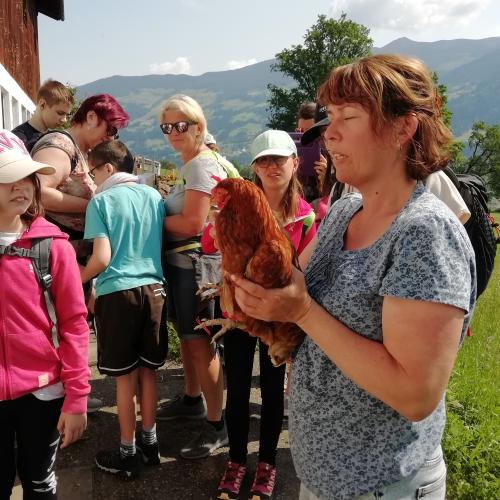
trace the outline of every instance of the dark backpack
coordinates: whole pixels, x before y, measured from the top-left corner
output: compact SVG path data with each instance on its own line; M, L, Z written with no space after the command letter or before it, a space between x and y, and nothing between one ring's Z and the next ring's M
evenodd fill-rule
M457 174L449 167L445 167L443 170L452 181L457 188L471 213L471 217L464 225L469 237L475 253L477 280L477 298L486 288L489 280L493 271L494 263L497 247L499 240L495 235L494 231L498 225L490 215L487 204L488 198L486 187L483 180L478 176L474 174Z
M56 133L62 134L68 137L71 141L74 147L74 155L70 156L71 168L71 172L74 172L78 163L79 158L78 157L78 151L79 149L74 140L72 136L66 131L62 130L48 129L47 131L38 135L34 136L31 140L27 142L26 147L30 155L33 148L38 141L45 136L49 134Z
M56 349L59 345L57 334L57 318L50 289L52 282L52 275L50 274L49 261L52 238L47 236L46 238L34 239L31 248L19 248L12 245L6 246L0 244L0 255L4 255L22 257L31 259L37 279L43 292L48 314L52 324L51 331L52 342Z
M330 206L336 201L340 199L342 195L345 185L346 184L342 182L336 181L333 187L332 194L330 201Z

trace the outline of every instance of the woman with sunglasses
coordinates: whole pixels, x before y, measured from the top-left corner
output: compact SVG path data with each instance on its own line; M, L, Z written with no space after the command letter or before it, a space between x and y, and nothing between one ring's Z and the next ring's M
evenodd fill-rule
M255 350L258 342L260 374L259 378L262 401L258 460L249 497L256 500L270 499L273 495L276 476L275 458L284 415L284 388L285 366L273 367L268 354L268 348L263 342L241 330L233 330L225 335L224 348L227 388L226 417L229 439L229 459L219 484L216 499L239 499L241 485L247 469L248 438L250 417L249 404ZM303 251L316 237L315 215L313 209L301 196L301 186L297 176L298 161L295 143L287 132L276 130L269 130L256 137L250 148L256 184L262 189L277 219L290 238L298 255L300 266L305 267L307 259Z
M194 266L201 249L200 238L209 213L211 191L219 180L227 177L227 171L235 169L230 163L205 145L207 126L202 108L194 99L185 95L174 95L163 104L159 113L160 127L171 147L180 155L183 165L178 175L178 183L168 195L165 202L166 214L164 225L166 242L163 261L165 277L167 281L168 313L180 339L180 347L184 370L184 395L178 397L158 411L157 420L166 421L179 418L206 419L200 433L181 450L181 457L188 459L204 458L227 443L227 434L222 416L223 392L223 379L220 361L216 351L205 332L194 330L198 316L202 318L213 317L214 300L202 311L197 289ZM202 393L206 403L206 410L203 402Z
M51 165L55 168L55 173L40 178L42 202L45 209L45 218L58 226L61 230L69 235L70 242L74 248L80 264L85 265L92 251L92 243L84 240L85 211L96 187L90 175L87 160L87 152L100 143L114 139L118 131L129 124L129 116L114 97L108 94L98 94L84 99L71 119L71 126L65 131L48 131L36 142L31 151L34 160ZM88 398L88 412L96 411L103 405L99 399ZM90 299L91 283L84 285L86 300Z

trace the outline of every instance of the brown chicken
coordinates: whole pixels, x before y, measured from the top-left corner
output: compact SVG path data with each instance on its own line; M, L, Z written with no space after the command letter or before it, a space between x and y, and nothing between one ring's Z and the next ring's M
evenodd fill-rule
M220 210L215 219L216 242L222 257L222 281L220 291L221 308L229 319L225 320L215 320L209 324L224 324L223 331L235 326L245 330L251 335L259 337L269 348L269 354L274 365L279 365L286 361L294 348L305 335L298 326L292 323L268 322L252 318L243 314L234 299L234 286L229 278L231 274L241 275L265 288L282 288L290 283L292 272L292 264L298 265L294 248L286 233L279 225L262 190L249 181L236 178L228 178L219 182L212 192L213 199ZM230 321L237 312L238 322Z

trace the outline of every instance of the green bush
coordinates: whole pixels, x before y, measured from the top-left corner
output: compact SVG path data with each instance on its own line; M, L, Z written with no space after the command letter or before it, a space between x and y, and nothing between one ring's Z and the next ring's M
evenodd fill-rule
M180 348L180 344L178 335L173 326L170 322L167 322L168 334L168 341L169 345L168 358L172 360L179 361L181 360Z

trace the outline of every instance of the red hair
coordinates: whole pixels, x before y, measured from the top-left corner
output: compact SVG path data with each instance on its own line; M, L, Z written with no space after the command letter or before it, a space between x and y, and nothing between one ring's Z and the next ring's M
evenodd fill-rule
M88 112L94 111L100 120L104 120L109 124L114 126L118 129L126 127L129 123L130 117L115 98L108 94L98 94L86 98L80 105L71 120L72 124L83 124L87 117Z

